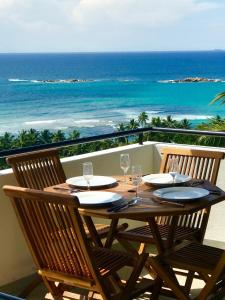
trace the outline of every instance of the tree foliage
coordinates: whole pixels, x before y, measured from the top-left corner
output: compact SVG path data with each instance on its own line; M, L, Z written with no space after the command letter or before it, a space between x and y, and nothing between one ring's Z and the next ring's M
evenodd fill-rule
M47 129L40 131L31 128L28 130L21 130L17 135L6 132L0 138L0 151L30 146L33 145L48 144L68 140L75 140L80 137L79 131L75 130L69 133L61 130L55 131L54 132ZM154 141L185 144L225 147L225 138L221 137L211 137L204 135L199 136L195 135L153 132L143 134L144 141L150 140ZM142 112L137 119L132 118L129 122L119 123L117 127L116 131L124 131L134 129L141 127L152 127L177 128L188 129L192 128L190 122L186 119L179 121L172 118L172 116L168 116L164 118L158 117L153 117L150 121L146 112ZM63 148L60 152L60 156L64 157L92 152L138 142L138 136L132 135L130 136L122 137L100 141L66 147ZM204 122L196 126L196 129L202 130L219 131L225 131L225 118L221 118L219 115L215 117L211 118L205 123ZM0 159L0 169L8 168L8 167L4 159Z
M220 104L224 105L225 103L225 92L220 92L222 93L217 94L214 99L211 100L210 104L214 104L215 103L220 102Z

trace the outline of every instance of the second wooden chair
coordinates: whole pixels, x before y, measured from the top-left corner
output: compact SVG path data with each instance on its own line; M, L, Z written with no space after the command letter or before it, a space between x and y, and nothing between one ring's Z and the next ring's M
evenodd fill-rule
M40 274L48 290L52 295L54 299L62 299L70 286L86 290L89 294L87 299L92 299L93 293L99 293L104 300L112 300L119 299L124 300L129 299L150 289L152 282L148 280L143 281L138 284L137 281L148 255L144 253L138 257L122 252L100 247L90 245L86 235L80 215L78 210L79 206L79 201L77 197L69 195L65 195L24 188L9 186L5 186L4 189L5 194L10 197L21 227L37 268L38 273ZM117 271L128 265L133 269L126 283L122 282Z
M168 173L168 162L171 157L177 157L179 162L180 169L180 173L191 176L194 179L208 180L215 185L216 183L218 173L221 160L224 158L224 153L217 151L196 150L183 148L168 147L161 150L163 155L160 170L161 173ZM174 241L186 239L193 239L201 243L204 237L209 216L210 209L206 209L190 215L180 216L179 218L178 225L175 230L174 235ZM119 233L117 237L121 240L131 240L146 243L154 243L154 239L148 225L144 225L136 228ZM167 217L159 217L157 220L161 236L166 242L172 219Z

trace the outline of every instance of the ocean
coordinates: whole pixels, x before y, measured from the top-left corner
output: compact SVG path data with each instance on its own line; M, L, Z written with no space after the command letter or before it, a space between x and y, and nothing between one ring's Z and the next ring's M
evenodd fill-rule
M128 121L132 118L136 118L141 112L146 111L150 119L157 116L164 117L169 115L178 120L185 118L189 119L193 125L206 120L212 116L219 115L225 118L225 106L215 105L209 105L210 100L217 94L225 90L225 51L199 51L197 52L161 52L119 53L92 53L6 54L0 54L0 135L7 131L15 134L24 129L34 128L40 130L45 129L56 130L60 129L68 131L75 129L79 130L82 136L87 136L105 133L113 132L119 123ZM218 79L218 82L208 82L190 83L170 82L170 80L183 79L187 77L202 77L212 79Z

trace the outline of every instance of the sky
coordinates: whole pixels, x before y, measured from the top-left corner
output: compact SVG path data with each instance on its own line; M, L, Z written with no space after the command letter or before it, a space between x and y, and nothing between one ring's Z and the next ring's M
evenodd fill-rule
M186 50L202 50L225 49L225 0L0 0L0 53L17 52L96 52L119 51L163 51Z

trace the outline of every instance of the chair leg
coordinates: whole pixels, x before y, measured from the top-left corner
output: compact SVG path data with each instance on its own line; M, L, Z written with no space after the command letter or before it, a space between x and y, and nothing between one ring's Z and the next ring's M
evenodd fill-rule
M61 299L62 296L64 291L62 288L62 285L59 284L58 288L55 284L55 282L47 280L47 278L43 276L42 277L42 278L46 287L51 294L55 300L57 299Z
M173 271L169 266L164 263L158 258L148 258L151 260L151 264L160 277L171 290L176 295L177 299L182 300L190 300L190 298L184 289L182 289L178 282L176 277Z
M191 271L190 270L187 274L187 277L185 283L185 290L187 294L189 294L191 289L192 284L194 277L195 272Z
M35 277L30 284L21 291L18 296L22 298L26 298L31 292L34 289L42 282L42 278L38 275L36 276Z
M122 297L121 299L125 299L124 300L129 298L129 295L131 291L136 283L137 280L143 268L148 255L149 254L144 253L140 255L137 262L134 267L133 271L130 276L130 277L127 282L126 286L123 292Z
M157 277L155 280L154 288L153 289L152 293L150 297L151 300L158 300L159 295L163 284L163 282L160 277Z

